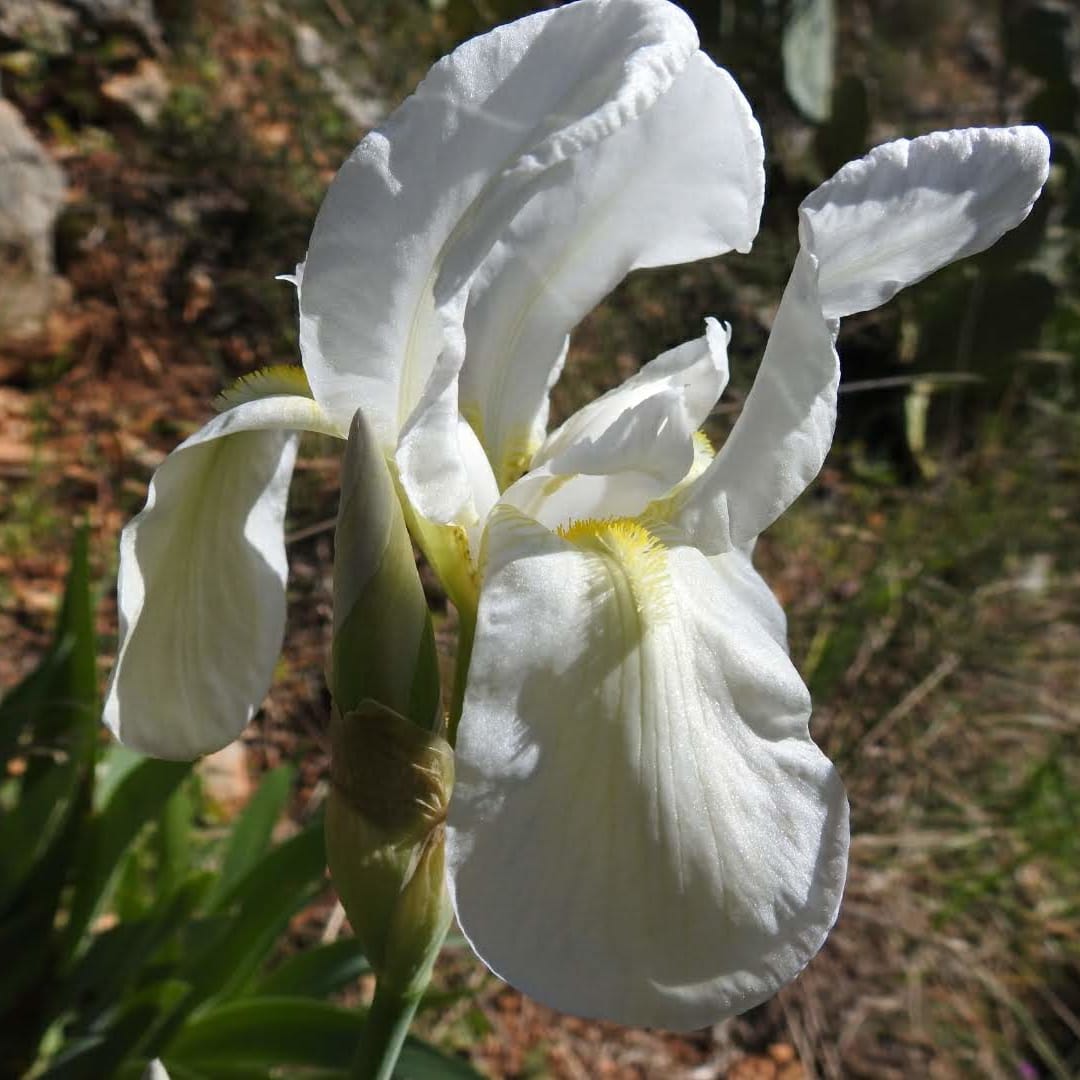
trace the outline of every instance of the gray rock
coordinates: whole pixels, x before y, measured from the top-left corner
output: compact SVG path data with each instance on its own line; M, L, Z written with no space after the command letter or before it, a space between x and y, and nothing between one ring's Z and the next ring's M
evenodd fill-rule
M78 13L55 0L0 0L0 37L9 39L34 50L53 56L61 56L69 54L72 48L72 34L78 22Z
M8 102L0 100L0 337L27 337L40 331L60 289L60 283L54 274L53 229L65 195L65 181L61 169L48 155L25 124L19 112Z

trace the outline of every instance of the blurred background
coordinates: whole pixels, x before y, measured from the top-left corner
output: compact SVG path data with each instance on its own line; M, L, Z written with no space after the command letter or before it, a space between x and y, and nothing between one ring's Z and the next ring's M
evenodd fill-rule
M578 330L554 401L558 419L717 316L733 324L731 384L709 430L720 441L748 390L797 245L797 203L844 162L888 139L958 126L1038 123L1052 136L1054 169L1029 220L988 253L937 274L878 311L843 323L839 437L821 478L759 544L757 562L789 612L792 653L816 700L812 733L842 772L852 802L853 862L839 925L796 984L745 1016L686 1038L564 1018L520 996L485 971L452 935L402 1075L577 1078L1068 1077L1080 1075L1080 24L1080 8L1067 0L703 0L687 3L706 49L740 81L764 129L768 159L764 226L752 254L631 276ZM245 372L298 359L294 289L273 279L299 262L323 191L353 144L411 90L433 60L469 35L546 5L513 0L5 0L0 5L0 526L0 851L0 1076L133 1076L163 1046L175 1077L238 1077L333 1074L348 1006L364 1000L366 970L323 878L319 808L326 789L330 581L340 446L310 436L304 444L289 507L289 633L272 692L242 742L191 769L104 747L95 705L115 649L117 532L142 505L152 469L210 414L213 395ZM445 652L453 651L454 615L433 583L429 591Z

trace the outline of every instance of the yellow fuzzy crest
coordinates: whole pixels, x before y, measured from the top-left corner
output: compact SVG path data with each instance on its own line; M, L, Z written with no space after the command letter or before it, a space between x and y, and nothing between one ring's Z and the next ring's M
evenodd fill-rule
M218 395L214 403L216 410L221 411L255 400L279 395L314 397L303 369L296 365L283 364L271 366L240 377L236 382Z
M583 550L599 554L621 571L632 594L635 607L640 615L655 619L666 616L669 612L671 594L667 566L667 547L638 520L631 518L589 518L570 522L556 530L559 536Z

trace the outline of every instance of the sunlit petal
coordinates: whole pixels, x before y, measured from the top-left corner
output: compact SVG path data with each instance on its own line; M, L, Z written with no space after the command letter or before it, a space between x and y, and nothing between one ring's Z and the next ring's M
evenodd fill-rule
M749 609L754 612L763 629L767 631L784 651L788 651L786 614L776 596L754 566L750 550L735 548L722 554L708 557L709 564L724 583L725 587Z
M706 419L726 385L728 374L727 348L730 332L716 320L706 319L706 335L667 351L643 366L639 372L577 411L548 437L534 459L533 466L551 463L555 473L579 472L610 473L628 467L622 456L596 456L597 448L609 437L618 436L628 412L652 397L668 392L686 419L681 426L689 429L688 441ZM687 471L681 464L670 482L676 483ZM590 458L597 457L590 462L580 460L586 448Z
M122 743L160 758L187 759L218 749L237 737L264 697L280 649L284 625L286 565L283 528L287 493L296 451L298 428L341 434L315 402L304 397L271 397L242 404L216 417L177 448L154 473L145 508L123 530L118 584L120 624L119 652L105 701L105 721Z
M457 410L457 381L448 369L440 369L425 389L423 411L424 422L408 422L398 446L396 461L401 481L409 503L418 514L435 524L454 523L463 528L478 542L483 520L498 496L494 474L475 433Z
M449 816L448 852L453 894L461 926L485 962L528 994L568 1011L630 1023L688 1029L749 1008L792 979L820 947L836 916L846 870L847 804L837 773L808 737L809 695L775 637L775 612L741 588L732 588L701 554L689 548L666 549L632 522L596 523L555 535L513 511L497 510L488 530L484 587L457 752L457 782Z
M416 403L445 342L437 302L458 292L538 176L619 129L661 97L693 54L698 42L690 18L674 6L654 0L622 0L607 4L576 4L524 18L466 43L435 66L413 96L358 146L331 186L315 225L300 286L301 343L305 366L317 400L345 426L360 401L383 445L391 446Z
M500 500L502 504L522 511L552 530L576 521L600 517L634 517L671 487L667 482L646 471L629 470L610 474L577 474L553 475L548 465L530 472L504 493ZM654 406L664 407L654 398L643 404L651 413ZM648 429L643 425L636 429L641 434Z
M461 406L480 434L503 488L520 472L519 461L539 445L547 417L547 392L561 364L567 334L596 303L632 269L689 261L733 250L747 251L758 227L764 183L761 134L747 103L730 76L699 52L662 98L633 123L565 164L546 187L536 193L500 237L472 283L465 325L468 351L461 377Z
M890 143L849 165L805 200L800 211L802 247L778 311L759 372L735 428L709 468L679 496L675 517L691 541L709 553L723 551L751 542L799 496L820 469L830 445L835 424L839 363L834 345L840 316L882 304L899 290L949 262L984 249L1025 218L1047 175L1049 145L1037 127L939 132L915 140Z
M554 529L575 519L636 515L679 483L690 471L697 453L696 435L726 383L728 331L714 319L708 319L706 335L661 354L626 381L578 411L550 436L534 459L536 467L504 493L504 501Z
M676 497L674 519L684 529L690 541L708 553L728 551L752 541L796 499L817 474L831 444L835 423L839 362L835 348L836 322L824 319L817 288L815 259L804 250L799 256L778 309L759 371L735 427L709 467Z
M1050 144L1041 129L1029 126L997 129L983 128L937 132L912 140L899 140L877 147L868 156L848 164L804 201L800 209L802 242L819 260L819 285L825 317L840 317L878 307L902 289L949 263L987 248L1026 217L1048 176Z

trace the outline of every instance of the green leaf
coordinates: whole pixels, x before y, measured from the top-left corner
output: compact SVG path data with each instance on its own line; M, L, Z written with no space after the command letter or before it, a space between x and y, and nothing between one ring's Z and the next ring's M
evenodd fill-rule
M95 1080L114 1075L126 1058L152 1039L159 1026L188 992L187 984L170 979L125 999L115 1010L103 1017L98 1027L86 1035L68 1042L43 1075L42 1080Z
M27 1028L32 1026L38 1035L44 1027L39 1011L44 1002L36 991L53 953L53 942L49 934L50 924L42 919L42 912L31 904L13 913L0 924L0 953L5 959L0 968L0 1043L0 1060L6 1060L16 1055L14 1044L36 1043L36 1035L27 1035Z
M89 726L89 737L83 732L83 738L91 743L96 742L98 717L97 682L93 603L91 599L87 531L82 527L76 535L69 573L59 619L58 643L71 642L64 667L63 700L56 703L57 730L63 730L73 725Z
M835 16L833 0L794 0L790 17L784 29L781 44L785 84L790 96L798 108L810 119L816 122L824 122L830 115L834 74Z
M73 949L91 919L100 909L107 896L114 873L128 849L145 825L156 818L174 791L191 769L191 763L152 760L147 759L128 772L117 786L110 800L94 821L77 872L77 886L66 931L65 941L69 950Z
M95 937L65 979L54 1011L60 1012L69 1008L78 1014L72 1030L77 1034L94 1026L98 1017L147 976L147 969L158 965L160 951L171 939L180 939L206 891L207 875L189 878L176 892L166 896L148 918L120 923ZM160 966L166 970L171 966L166 963Z
M244 1076L243 1069L263 1070L263 1076L276 1067L291 1065L337 1070L346 1076L361 1032L362 1014L335 1005L296 997L259 997L227 1003L189 1023L162 1055L167 1067L173 1062L196 1073L217 1077ZM394 1075L402 1080L480 1080L480 1075L465 1061L449 1056L418 1039L409 1036L405 1043Z
M52 1021L50 981L65 955L57 946L54 924L64 886L70 881L74 859L84 842L85 820L89 810L98 732L94 636L86 535L84 530L77 535L54 644L38 670L5 700L0 721L3 756L19 753L25 765L20 776L12 781L7 793L12 796L0 821L0 848L4 853L0 875L0 1000L0 1060L19 1062L32 1053Z
M6 762L14 750L20 736L29 733L32 747L38 749L45 747L64 753L68 760L80 760L85 750L96 742L98 711L93 609L89 583L88 547L86 529L80 529L75 538L71 562L53 644L38 668L12 691L0 705L0 753ZM49 754L30 756L27 763L26 782L31 782L37 773L49 771L55 759Z
M322 821L320 816L298 834L271 851L211 910L211 914L227 914L229 918L216 933L209 935L203 947L189 955L188 962L192 980L200 997L225 998L241 990L261 963L293 913L313 896L325 882L325 850Z
M252 799L233 824L220 875L208 902L212 909L257 865L269 846L273 829L282 812L294 779L295 771L291 766L284 765L266 773Z
M355 938L343 938L331 944L323 945L303 951L287 959L256 984L254 993L267 996L290 996L323 997L352 983L362 975L371 971L371 967Z
M0 818L0 849L4 854L0 867L0 910L8 908L35 868L41 868L51 847L62 834L69 820L69 813L79 777L71 768L58 765L36 777L34 783L22 785L15 806Z
M181 783L166 802L158 817L156 838L157 844L156 891L161 895L170 895L184 881L192 867L191 837L197 814L190 783Z
M267 1070L261 1066L255 1067L248 1065L228 1065L215 1061L212 1072L197 1070L171 1059L166 1059L162 1062L165 1067L170 1080L266 1080ZM340 1070L330 1071L303 1069L303 1080L322 1080L327 1077L331 1080L344 1080L345 1074ZM142 1080L142 1072L123 1078L123 1080Z
M411 1036L406 1039L394 1075L397 1080L481 1080L481 1075L466 1061L460 1058L452 1057L417 1038Z
M105 747L97 766L94 793L94 812L101 812L111 799L117 788L127 775L140 764L146 760L145 756L117 742L111 742Z
M164 1059L216 1076L219 1068L240 1066L270 1070L282 1065L303 1065L346 1070L351 1062L363 1018L358 1012L302 997L260 998L243 999L221 1005L190 1022L163 1053Z
M92 602L90 590L87 535L84 528L75 537L71 563L50 656L42 665L48 669L47 679L35 685L29 712L23 714L23 730L30 735L30 745L37 752L28 756L24 783L31 786L37 776L51 771L59 764L67 764L76 772L94 755L98 739L99 707L97 695L96 655Z
M98 714L92 603L90 595L86 530L80 530L75 541L71 564L52 649L36 671L5 699L0 717L0 741L6 759L19 748L25 761L12 809L0 818L0 849L6 853L0 872L0 910L9 904L35 871L34 903L43 906L54 905L55 897L42 894L41 870L50 849L66 832L70 814L92 779L91 771L97 737ZM54 881L58 891L63 881ZM44 875L55 880L55 872Z
M32 729L51 693L51 687L60 683L64 666L71 651L73 643L70 638L52 649L42 660L36 668L0 700L0 763L6 766L13 757L17 756L20 737L25 730Z
M33 865L12 905L0 921L0 955L4 958L0 974L0 1061L21 1061L32 1055L55 1017L52 984L66 957L58 945L55 923L62 892L69 879L83 830L83 821L90 807L89 774L85 774L67 804L63 825L41 859Z

